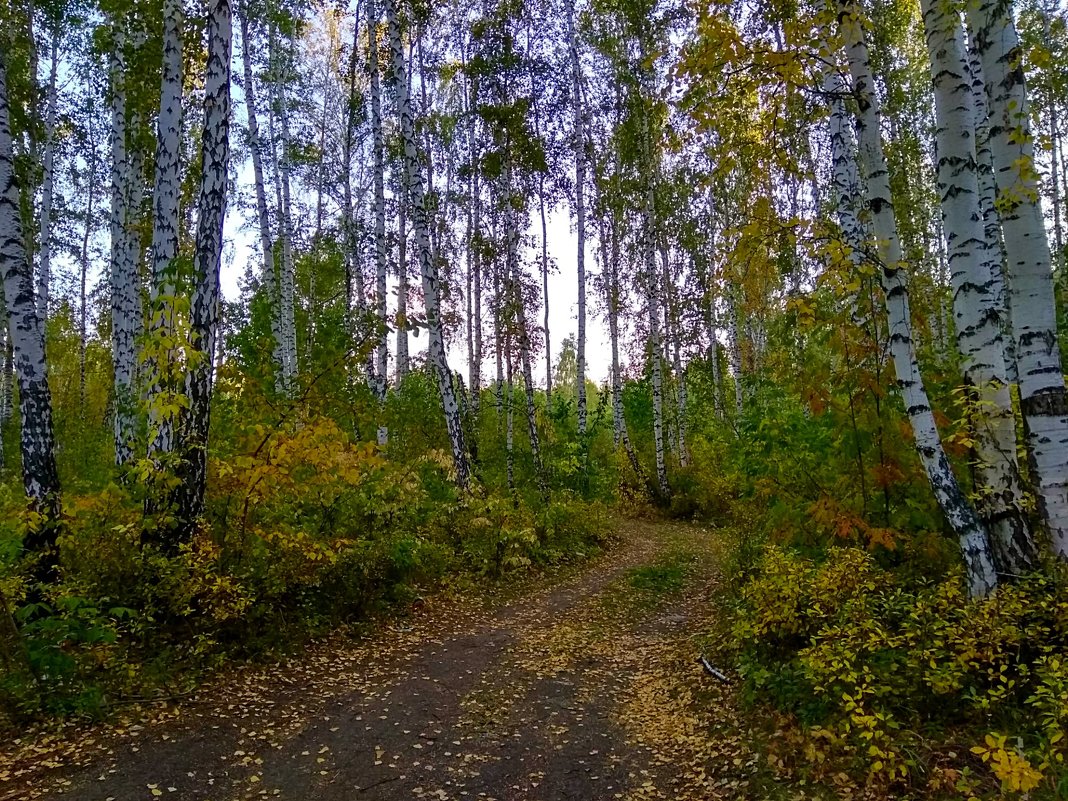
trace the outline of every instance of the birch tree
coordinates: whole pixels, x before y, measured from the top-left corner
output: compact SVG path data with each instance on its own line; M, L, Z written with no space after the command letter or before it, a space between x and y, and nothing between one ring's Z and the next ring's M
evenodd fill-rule
M431 251L422 177L420 170L414 124L409 97L407 73L396 0L384 0L392 64L397 113L403 149L403 159L407 189L403 201L410 209L417 253L422 277L428 339L428 360L437 380L439 393L452 452L457 484L465 489L471 479L459 409L446 356L441 324L439 279Z
M974 393L979 408L971 415L976 443L976 467L982 495L980 507L989 527L998 564L1004 572L1022 573L1034 565L1035 551L1023 510L1024 502L1016 455L1015 419L1006 375L1000 312L996 304L994 276L1000 272L1000 252L989 247L981 204L975 145L973 100L959 14L942 0L923 0L922 9L931 63L936 108L937 184L946 236L958 350L961 354L964 380Z
M1054 553L1068 559L1068 409L1057 334L1051 254L1041 207L1027 93L1021 66L1022 53L1009 0L978 0L967 8L968 27L981 63L989 108L990 142L1006 256L1007 277L1019 382L1020 404L1043 517L1050 530Z
M207 453L212 393L215 346L219 323L220 273L228 179L232 32L231 0L209 0L207 21L207 63L205 72L203 133L201 140L201 172L198 203L198 219L193 266L195 283L190 319L190 342L193 354L186 377L185 390L189 405L184 418L183 443L183 484L179 509L180 535L187 537L203 513L207 476Z
M127 465L134 458L137 429L136 401L137 355L136 341L142 327L141 296L138 271L139 238L134 228L141 196L140 160L128 148L126 38L123 30L124 20L116 20L113 26L113 39L109 54L110 106L111 115L110 232L111 241L110 278L112 325L112 354L114 374L114 410L113 427L115 464L120 467Z
M47 323L50 305L53 208L53 200L55 184L55 171L54 167L57 133L58 78L60 38L60 23L56 21L50 44L50 65L44 126L42 165L43 176L42 181L38 252L37 303L42 323Z
M47 379L44 332L35 302L33 272L27 253L21 218L21 197L16 178L5 57L0 53L0 274L6 306L8 334L13 352L14 373L17 381L21 424L20 445L24 489L33 509L43 516L43 522L31 527L24 539L24 548L39 555L35 575L42 580L53 580L58 562L57 538L60 509L60 487L56 465L51 396Z
M388 352L387 291L387 268L386 215L384 186L385 152L381 107L380 62L378 47L378 31L380 18L375 0L368 0L367 13L367 31L369 47L369 65L374 195L374 210L376 313L378 328L378 337L376 349L375 393L380 407L379 414L384 414L387 386ZM377 439L379 445L386 445L388 440L388 430L384 423L379 423Z
M574 20L575 0L568 0L566 8L567 41L571 71L572 85L573 141L575 164L575 211L577 242L576 267L578 286L577 336L576 345L578 367L576 380L578 429L580 435L585 435L587 426L586 371L586 273L585 266L586 228L585 211L586 157L585 116L583 105L583 77Z
M894 364L898 385L912 429L916 448L939 506L959 540L967 570L969 592L974 597L983 596L994 589L998 582L987 533L965 497L946 457L915 356L908 291L903 270L903 259L880 132L880 111L875 94L867 46L857 8L848 2L840 2L838 8L839 23L858 109L856 123L862 170L860 184L865 190L865 205L871 217L880 277L885 298L889 329L890 352ZM849 157L838 151L835 158L840 161Z
M148 399L150 421L149 454L170 453L174 446L174 421L178 407L174 400L177 363L175 353L177 322L175 301L177 292L175 259L178 253L183 68L181 35L184 16L181 0L163 0L163 62L153 194L152 279L151 291L152 315L150 327L155 347L151 368L152 376Z
M270 301L270 321L273 344L273 359L275 390L281 394L285 392L288 378L282 331L281 302L276 275L275 261L266 191L264 164L265 147L260 133L252 57L252 48L246 7L244 2L238 12L238 17L242 46L243 76L243 88L246 113L249 149L252 157L257 226L262 264L262 281L267 288Z

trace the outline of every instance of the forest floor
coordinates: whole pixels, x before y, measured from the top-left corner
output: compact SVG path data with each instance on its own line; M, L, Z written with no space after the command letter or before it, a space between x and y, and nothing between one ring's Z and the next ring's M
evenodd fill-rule
M0 745L0 800L43 798L129 801L158 798L227 800L265 798L330 800L449 799L682 799L783 797L785 791L767 776L767 749L736 709L732 688L710 677L697 662L712 622L722 543L716 531L691 525L627 521L619 524L619 542L578 571L511 593L512 598L431 598L419 609L361 640L338 637L271 666L249 666L216 678L176 705L132 710L123 720L32 735Z

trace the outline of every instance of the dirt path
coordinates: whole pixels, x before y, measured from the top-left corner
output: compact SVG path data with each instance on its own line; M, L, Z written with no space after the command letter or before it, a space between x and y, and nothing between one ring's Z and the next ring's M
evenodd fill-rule
M143 723L85 730L58 743L17 743L0 750L0 799L50 798L129 801L151 798L233 800L259 798L328 801L335 799L602 799L744 797L757 759L745 749L727 695L694 663L710 610L707 597L716 579L717 538L709 531L691 526L627 523L621 527L622 543L582 574L495 609L474 605L432 604L407 626L397 625L364 642L324 644L287 663L239 673L203 689L194 698Z

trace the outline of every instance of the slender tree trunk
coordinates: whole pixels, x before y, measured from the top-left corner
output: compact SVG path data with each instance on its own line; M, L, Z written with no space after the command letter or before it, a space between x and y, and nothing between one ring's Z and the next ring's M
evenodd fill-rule
M13 343L9 332L10 316L5 304L4 308L0 310L2 317L2 336L0 336L0 346L3 350L0 354L0 427L5 426L11 419L13 412L13 392L15 381ZM4 277L0 274L0 285Z
M350 345L358 344L363 348L367 326L368 296L361 254L359 231L354 204L351 175L357 124L358 90L356 82L360 32L363 28L369 35L372 31L369 12L366 26L360 15L360 9L357 3L347 78L349 89L347 105L344 112L345 132L342 150L343 232L345 245L346 317ZM378 398L378 372L376 368L376 350L367 349L364 364L364 373L369 386ZM325 136L328 106L325 97L329 83L324 80L323 145L325 153ZM326 177L320 181L320 200L317 210L317 221L322 217L322 197ZM373 167L373 180L382 180L382 163L378 162ZM378 438L388 438L388 432L379 425ZM382 232L382 257L384 270L385 257L384 226ZM385 335L375 326L376 340ZM309 306L310 310L317 308L313 293L313 301ZM376 278L378 240L376 238ZM380 422L384 409L379 411ZM382 199L384 215L384 188ZM373 307L377 313L377 302ZM373 101L378 102L377 94Z
M269 292L271 311L271 329L274 342L272 359L274 370L276 393L284 393L286 386L285 358L283 352L280 297L277 291L277 281L264 173L264 144L259 131L255 84L252 65L252 54L247 15L243 5L238 16L242 44L244 93L248 128L249 148L252 156L258 229L262 262L262 282Z
M160 406L175 406L166 396L177 392L177 356L172 345L167 344L176 333L176 258L178 253L181 137L183 72L181 35L184 18L181 0L163 0L163 68L153 195L152 280L151 292L152 310L151 334L160 344L152 365L153 378L149 393L149 455L172 452L174 445L174 415L161 410Z
M219 283L227 191L231 97L232 18L230 0L208 0L207 37L208 48L204 92L204 121L201 145L201 174L198 203L199 208L193 269L196 282L192 300L190 320L190 343L195 354L188 369L185 388L188 402L183 433L183 481L178 513L180 537L188 538L203 513L207 480L207 459L215 348L219 325L220 289Z
M1068 408L1058 343L1051 256L1040 203L1022 61L1023 54L1016 32L1011 3L1006 0L983 0L968 8L968 22L982 65L990 111L990 139L1007 260L1007 274L1013 316L1012 320L1019 377L1020 400L1029 451L1034 467L1040 506L1051 533L1054 553L1068 559Z
M0 470L6 469L6 461L3 444L6 427L11 415L11 381L9 352L8 323L6 309L6 304L0 304Z
M712 362L713 392L714 396L713 400L714 410L718 418L722 419L724 415L722 376L720 364L720 345L718 339L718 325L714 298L709 305L709 320L710 342L709 357Z
M649 328L649 339L648 343L651 367L654 442L657 483L661 497L666 498L670 493L666 468L664 433L662 357L659 315L659 300L660 290L657 279L656 254L655 176L657 171L653 166L652 130L647 107L643 112L643 151L645 155L646 172L642 211L643 269L645 274L647 315ZM651 104L653 100L650 70L644 67L641 81L644 104ZM646 58L647 47L643 36L641 43L643 63Z
M577 394L578 428L580 436L585 435L587 423L587 404L585 380L586 372L586 337L585 202L586 164L585 112L583 107L582 90L583 77L574 22L574 0L567 0L566 9L568 48L572 75L573 139L575 162L575 207L577 242L576 258L578 286L578 311L576 348L577 354Z
M499 432L499 422L502 411L504 374L503 369L503 339L501 311L504 304L500 260L498 255L492 262L491 266L492 274L494 345L496 362L496 384L495 388L498 423ZM498 240L496 235L499 231L496 218L493 219L494 242Z
M463 432L451 374L447 361L441 323L439 280L430 245L426 209L424 203L424 191L415 138L415 127L410 104L401 34L395 0L386 0L385 5L394 75L397 109L400 125L408 189L406 199L410 207L422 277L428 336L428 359L436 376L456 472L456 482L464 489L469 485L470 474Z
M90 267L89 260L89 244L93 228L93 220L95 212L97 185L97 158L94 144L87 156L86 207L83 213L83 226L82 239L79 257L79 309L78 316L79 338L79 406L80 414L84 415L86 403L87 314L87 280ZM91 109L87 119L87 131L90 141L96 143Z
M677 300L674 275L670 265L669 250L664 249L662 255L664 266L665 295L667 312L666 317L666 329L671 355L676 387L676 405L677 451L680 467L687 467L689 463L689 456L687 444L687 412L688 398L686 377L682 362Z
M59 37L58 28L51 38L50 71L47 99L42 160L43 172L42 195L40 217L39 263L37 281L37 304L43 326L47 323L50 306L51 272L51 235L54 182L54 165L58 92Z
M59 482L56 466L51 398L48 384L43 327L36 308L32 267L27 254L21 219L21 199L15 176L5 57L0 53L0 274L7 311L8 335L13 351L14 369L18 383L21 423L22 427L20 439L24 488L33 508L44 517L44 522L31 528L24 539L25 549L40 555L35 571L37 578L48 581L55 580L58 561L57 538L60 511Z
M1000 215L996 205L996 180L994 176L990 139L988 106L979 56L970 42L967 53L972 95L976 162L980 199L987 250L997 254L996 270L992 267L991 295L1000 318L1006 367L1006 379L1010 385L1018 383L1018 374L1012 330L1010 300L1006 285L1005 270L1006 262Z
M537 427L530 338L519 266L518 242L519 238L519 212L515 209L514 201L511 164L506 163L503 177L506 191L504 208L506 226L508 270L511 287L511 301L515 311L520 360L524 383L529 438L534 469L540 490L544 496L548 492L541 460L539 435Z
M599 221L600 227L601 249L604 265L604 272L608 279L606 283L609 331L611 352L611 380L614 432L614 440L617 448L622 444L636 476L644 483L645 476L630 439L626 423L622 392L622 374L619 356L619 319L621 296L618 270L619 250L618 238L614 221L612 226L611 235L607 235L604 218Z
M376 351L375 394L379 407L380 420L377 432L377 443L384 447L388 442L388 429L384 419L387 388L388 349L387 294L387 251L385 221L385 195L384 188L385 154L381 108L381 94L377 32L380 17L375 0L369 0L367 28L369 45L369 59L374 195L375 237L376 315L378 327L378 335Z
M737 291L735 287L729 286L727 292L727 302L728 328L727 332L731 371L734 379L735 403L736 418L741 418L744 408L743 366L741 346L740 311L736 298Z
M398 386L402 383L410 371L408 318L409 281L408 277L409 259L407 246L408 234L407 226L408 216L408 205L406 179L401 175L401 185L398 197L398 255L397 272L398 276L396 326L396 381Z
M512 348L509 340L505 356L506 366L506 390L507 394L506 413L506 472L509 491L514 494L516 487L515 479L514 436L514 389Z
M1005 369L1005 360L1000 315L995 303L993 275L1000 273L1000 253L987 245L974 146L975 113L959 15L937 0L923 0L922 5L932 72L936 107L937 183L946 235L958 349L961 355L964 383L972 388L981 407L973 414L977 477L982 489L980 511L990 532L996 561L1002 572L1021 573L1033 567L1037 554L1023 510L1024 500L1016 454L1015 420Z
M1064 256L1064 236L1062 224L1062 200L1060 192L1059 165L1060 136L1058 100L1059 94L1052 78L1052 71L1047 71L1049 101L1047 117L1050 137L1050 182L1053 219L1054 247L1053 266L1056 270ZM1050 22L1051 9L1046 3L1039 3L1039 9L1042 20L1044 40L1049 43L1053 41Z
M134 206L135 186L139 186L142 177L135 167L127 146L126 74L125 45L121 21L113 26L115 38L109 58L111 125L111 174L110 199L112 349L114 370L114 423L115 465L121 467L127 465L135 456L136 428L136 396L137 356L136 339L142 329L141 307L137 255L139 247L138 235L131 227L139 210L140 191L136 193L137 207Z
M469 363L469 383L471 390L473 418L478 419L481 400L481 374L483 354L482 313L482 236L480 169L480 154L476 128L478 108L478 75L471 77L468 87L466 125L470 159L470 197L471 229L467 247L468 273L470 288L471 312L469 316L472 345Z
M839 15L858 107L857 128L865 174L862 182L877 244L881 279L886 298L891 352L897 376L897 381L912 428L916 447L936 498L951 528L958 536L966 565L969 591L973 597L985 595L998 585L987 533L962 492L945 455L916 359L911 333L911 315L887 167L880 137L880 111L877 105L867 48L855 6L840 0Z
M269 53L273 70L271 89L270 137L275 167L275 188L281 258L278 286L280 302L280 323L285 391L292 393L299 370L295 317L295 268L293 254L293 219L291 211L291 187L290 172L291 146L289 133L287 101L285 87L288 59L278 52L280 48L277 31L272 27L269 37Z

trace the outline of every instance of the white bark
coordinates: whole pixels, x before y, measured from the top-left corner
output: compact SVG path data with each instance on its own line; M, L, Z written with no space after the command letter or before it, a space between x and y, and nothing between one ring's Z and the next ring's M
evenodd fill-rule
M741 418L744 408L743 370L739 319L740 311L736 298L736 291L735 287L729 287L727 293L727 312L728 318L727 331L730 365L734 381L735 403L736 418Z
M483 355L482 312L482 259L481 255L482 233L479 149L476 125L476 110L478 99L478 76L473 76L468 87L466 118L466 127L470 159L470 189L469 208L471 227L467 243L467 263L470 309L468 322L470 326L469 384L471 391L473 419L477 419L480 410L481 396L481 374Z
M685 371L682 361L678 314L678 306L675 288L675 277L671 268L670 255L666 247L662 252L664 271L666 310L666 332L675 380L677 456L681 467L688 467L689 457L687 442L687 416L688 396Z
M269 117L272 152L275 168L275 189L281 257L278 278L278 295L280 303L279 323L284 384L286 393L293 391L299 370L296 337L295 310L295 269L293 257L293 220L291 210L290 165L291 151L284 72L288 61L280 56L276 30L272 29L269 38L269 48L273 69L271 113Z
M580 436L585 435L587 423L586 374L586 331L585 210L586 157L585 118L582 93L583 78L574 21L575 0L568 0L566 8L567 35L572 84L573 140L575 163L575 207L577 242L576 260L578 284L578 311L576 349L577 353L577 395L578 429Z
M986 248L997 255L996 270L992 267L992 292L995 307L1000 314L1006 366L1006 378L1011 385L1017 383L1018 379L1008 297L1005 284L1005 255L1000 216L996 206L996 183L990 146L989 115L981 64L974 47L969 45L967 55L971 86L977 173L981 208L983 217Z
M43 324L47 323L50 305L51 273L51 228L53 219L54 166L58 93L59 35L58 30L52 35L50 59L50 69L44 129L44 140L42 158L43 177L40 216L39 262L37 281L37 306Z
M397 111L399 119L407 184L406 200L410 208L422 278L428 335L428 360L436 376L456 472L456 480L460 487L466 488L471 480L459 410L445 351L441 322L439 279L431 251L423 185L415 139L415 129L408 92L407 73L395 0L386 0L385 7L394 75Z
M238 17L242 46L243 68L243 87L247 119L249 147L252 158L257 217L257 224L262 262L262 283L267 289L270 301L272 338L274 343L272 356L276 391L281 394L286 388L285 358L283 352L280 297L278 293L264 171L264 144L259 129L255 82L252 64L252 46L246 12L242 9L238 13Z
M1068 559L1068 409L1057 334L1051 255L1040 202L1028 100L1024 84L1023 57L1009 0L982 0L968 7L968 23L982 66L990 112L990 140L1007 260L1007 274L1019 379L1020 400L1030 455L1033 461L1040 507L1051 534L1054 553Z
M643 112L643 147L645 158L646 171L642 210L641 234L643 241L642 249L648 324L648 342L651 372L655 458L658 489L662 497L667 497L670 491L667 478L664 435L662 356L659 307L660 299L660 288L657 281L656 252L655 180L657 171L654 165L654 160L650 115L647 107ZM653 101L651 70L643 67L640 83L643 91L643 102L650 105ZM646 59L647 48L643 37L641 44L642 60Z
M606 230L605 219L599 218L600 245L604 267L607 311L611 352L611 384L614 432L614 441L617 448L622 444L637 478L644 481L645 476L630 439L626 423L622 394L622 376L619 355L619 318L621 299L618 265L619 254L618 241L614 224L610 236Z
M399 177L400 189L397 199L397 234L398 242L397 275L398 279L396 321L396 356L395 365L397 386L401 385L410 371L408 303L409 289L408 217L407 178L403 174Z
M181 535L188 536L203 513L207 476L207 455L215 348L220 316L220 274L229 162L230 82L232 39L232 18L230 0L209 0L207 26L208 49L204 91L204 121L201 145L201 175L198 203L198 220L193 266L196 283L191 306L190 343L196 355L186 373L186 395L189 402L183 432L183 484L178 512Z
M88 315L87 302L87 284L90 267L89 244L93 229L97 195L97 152L94 144L86 155L87 173L85 179L86 203L82 218L82 239L79 257L79 296L78 319L79 341L78 353L79 357L79 409L84 415L86 400L87 319ZM86 132L90 142L95 143L96 139L92 112L90 108L86 118L87 126ZM46 318L42 314L42 325Z
M951 528L958 537L965 561L970 595L974 597L985 595L998 585L986 532L961 490L945 455L916 359L911 333L911 315L887 167L880 136L880 112L875 95L867 47L855 6L847 1L839 3L839 19L858 106L857 126L866 199L876 240L881 280L885 294L889 331L889 345L899 388L912 429L916 447L937 501ZM837 159L848 158L845 154L836 151Z
M153 195L152 281L151 292L152 309L151 332L154 337L165 341L173 337L176 327L174 298L176 293L175 260L178 252L182 97L182 36L183 12L181 0L163 0L163 68ZM154 360L152 384L149 391L150 428L149 453L169 453L174 447L174 416L162 410L161 405L174 406L165 395L177 391L175 383L176 358L173 347L165 346L162 353Z
M368 16L369 63L373 165L375 236L375 272L376 278L375 305L378 329L374 391L379 405L380 421L377 432L377 443L383 447L388 441L388 430L383 419L387 390L388 348L387 291L387 249L385 224L384 163L385 153L381 109L381 94L377 30L380 17L375 0L369 0L367 12Z
M139 244L136 231L131 229L140 208L133 206L135 184L140 184L141 176L136 170L127 148L125 43L120 24L115 25L109 67L111 123L111 192L110 199L112 350L114 377L114 462L120 467L129 463L135 455L136 429L136 395L137 357L136 339L142 327L137 255Z
M44 332L35 303L33 273L28 257L21 219L20 194L15 175L5 59L0 55L0 273L7 313L8 335L13 351L14 372L17 379L22 430L20 438L23 484L30 501L49 523L57 520L59 513L59 482L56 467L51 398L47 378ZM47 524L32 528L23 540L26 548L43 554L39 569L41 577L51 577L56 560L55 527Z
M965 384L973 388L980 407L971 415L976 444L976 472L981 493L979 508L991 535L997 564L1004 572L1021 573L1034 566L1035 551L1023 507L1023 494L1016 455L1015 419L1006 374L1000 312L996 305L994 274L1000 274L1000 253L988 245L981 202L974 141L975 113L959 15L940 0L921 0L932 71L936 110L937 189L940 197L947 248L957 342Z
M519 266L518 242L519 238L519 213L515 207L511 165L506 162L503 177L505 189L504 210L506 217L506 231L508 270L511 289L511 303L515 311L520 360L524 383L529 438L533 464L539 487L544 495L547 491L541 459L539 434L537 427L530 338Z

